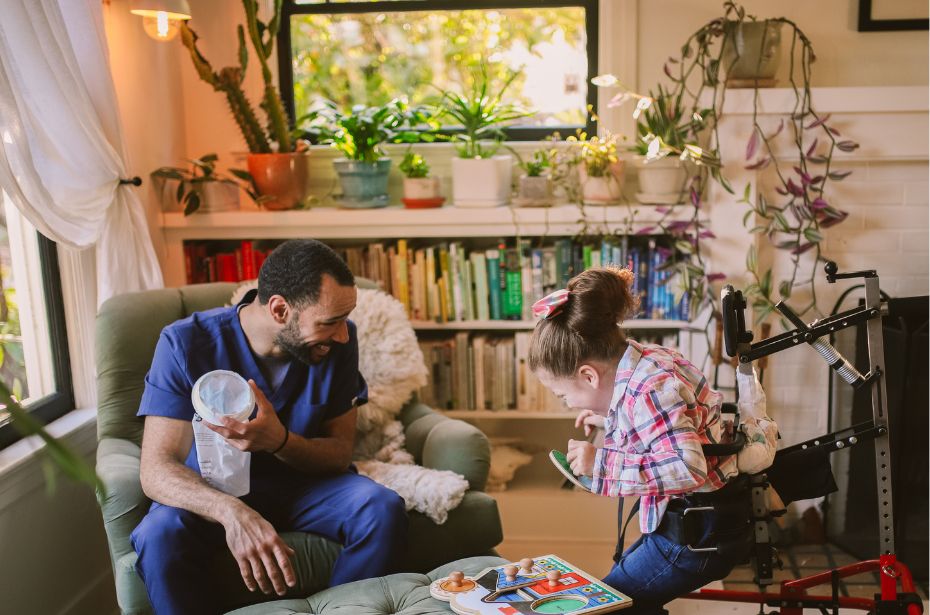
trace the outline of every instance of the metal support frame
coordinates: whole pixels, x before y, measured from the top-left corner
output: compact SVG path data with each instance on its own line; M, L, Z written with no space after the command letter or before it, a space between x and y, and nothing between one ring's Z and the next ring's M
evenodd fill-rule
M686 595L685 598L763 604L780 608L781 615L800 615L804 608L830 609L849 608L865 610L879 615L904 613L915 615L922 613L922 605L915 595L913 581L907 566L895 559L893 500L890 447L890 432L885 381L885 363L881 316L888 311L882 303L878 275L872 270L838 274L836 263L829 262L825 267L828 282L833 283L839 279L864 278L865 305L807 325L782 303L776 307L798 328L752 344L752 333L746 330L742 311L746 306L741 294L728 286L722 298L725 325L728 355L735 349L741 363L746 363L803 343L811 344L853 387L870 387L873 415L872 420L788 447L785 451L821 447L833 452L854 446L866 439L874 439L879 521L880 554L878 559L868 560L799 579L782 581L778 593L706 590ZM773 552L767 525L774 513L768 510L766 498L767 476L761 474L752 477L751 489L757 582L761 589L772 583ZM861 374L833 348L818 338L866 322L869 361L868 374ZM838 595L839 579L869 571L879 572L881 592L873 599L842 597ZM832 586L831 596L813 596L806 593L806 589L828 583ZM898 593L898 582L903 593Z

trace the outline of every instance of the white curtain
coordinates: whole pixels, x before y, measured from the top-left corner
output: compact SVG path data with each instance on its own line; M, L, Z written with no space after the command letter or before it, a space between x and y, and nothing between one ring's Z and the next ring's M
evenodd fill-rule
M0 0L0 185L23 214L41 233L58 242L78 248L95 247L97 268L97 303L122 292L162 287L163 281L136 186L118 184L132 172L127 168L115 91L111 75L100 0Z

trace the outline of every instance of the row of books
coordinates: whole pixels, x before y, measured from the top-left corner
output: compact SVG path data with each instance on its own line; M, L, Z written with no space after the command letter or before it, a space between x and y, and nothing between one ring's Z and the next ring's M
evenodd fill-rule
M211 282L236 282L255 279L262 264L270 251L257 249L251 240L244 240L240 242L221 242L218 246L203 242L183 244L187 282L191 284Z
M518 332L509 336L470 335L466 332L460 332L450 339L420 341L420 345L430 376L428 384L420 390L420 400L433 407L443 409L547 411L566 410L564 404L543 386L527 367L526 362L531 332Z
M393 244L381 243L339 249L353 273L376 281L404 305L410 319L443 322L477 320L532 320L531 307L536 300L558 288L563 288L575 274L589 268L608 264L628 267L635 274L633 291L640 299L639 318L678 320L689 320L687 295L676 297L667 268L673 252L656 243L656 239L622 237L615 241L605 240L599 245L578 242L567 238L555 240L551 246L533 247L528 239L509 246L504 241L490 249L468 249L462 242L454 241L414 248L404 239Z
M687 295L676 297L667 267L674 254L654 238L624 237L604 239L599 245L561 237L547 246L535 246L527 239L509 244L503 241L491 249L468 249L460 240L413 248L407 240L350 247L335 247L355 275L372 279L401 302L412 320L446 322L477 320L532 320L531 306L539 298L566 284L578 272L605 264L625 266L635 273L633 291L640 299L639 318L678 320L689 320ZM235 282L254 279L271 248L259 250L250 239L239 242L190 242L183 245L188 283L224 281Z
M430 375L426 386L420 389L419 397L422 402L437 409L553 412L569 410L562 401L545 388L529 369L527 361L532 332L518 332L508 335L471 334L460 331L453 336L439 339L421 339L419 344ZM640 341L660 343L667 346L675 346L675 336L639 336Z

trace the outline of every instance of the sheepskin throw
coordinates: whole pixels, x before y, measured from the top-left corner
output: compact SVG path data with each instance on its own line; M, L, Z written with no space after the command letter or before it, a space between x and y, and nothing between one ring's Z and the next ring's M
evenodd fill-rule
M449 511L459 505L468 487L467 479L457 473L430 469L415 465L412 456L406 451L403 427L397 418L402 408L417 390L425 384L428 373L415 335L402 304L393 297L379 290L359 289L357 305L349 318L356 324L359 344L359 370L366 379L369 390L369 403L359 407L354 462L360 473L395 491L404 498L408 512L411 508L426 515L437 524L445 523ZM230 303L236 304L256 283L246 282L234 292Z

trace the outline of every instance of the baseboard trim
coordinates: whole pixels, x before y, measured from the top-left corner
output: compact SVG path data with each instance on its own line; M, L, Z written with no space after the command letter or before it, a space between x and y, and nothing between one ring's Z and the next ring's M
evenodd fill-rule
M67 606L59 612L59 615L119 615L119 609L116 598L114 581L111 568L107 568Z

